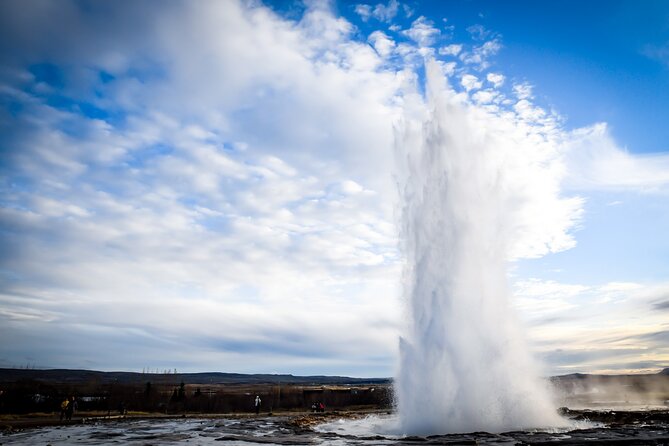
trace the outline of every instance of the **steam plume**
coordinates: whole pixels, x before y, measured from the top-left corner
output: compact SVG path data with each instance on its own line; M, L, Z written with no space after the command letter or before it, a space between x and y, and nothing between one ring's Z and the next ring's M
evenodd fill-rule
M558 178L552 172L559 160L547 136L518 138L517 128L502 119L483 116L446 85L438 65L432 62L427 65L427 101L414 109L397 131L396 141L402 172L399 184L403 201L402 224L402 243L407 262L404 280L410 323L406 337L401 340L401 363L396 383L401 429L408 434L424 434L502 430L562 425L540 378L511 309L507 281L507 261L518 251L519 240L527 243L526 217L537 210L536 204L570 205L558 197Z

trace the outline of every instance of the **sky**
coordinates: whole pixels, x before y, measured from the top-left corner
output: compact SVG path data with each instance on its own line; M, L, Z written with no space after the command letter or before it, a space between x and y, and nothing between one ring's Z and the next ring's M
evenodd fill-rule
M101 370L320 374L374 377L394 375L404 318L402 290L403 256L398 243L395 129L413 103L410 98L424 93L425 63L436 60L452 90L489 132L507 126L525 148L538 138L554 152L554 165L542 180L523 179L529 185L551 184L564 206L530 208L525 236L519 236L509 270L509 286L534 354L543 361L546 374L654 372L669 365L669 110L669 4L663 1L564 1L558 2L461 0L445 2L208 1L130 2L7 0L0 3L0 367L81 368Z

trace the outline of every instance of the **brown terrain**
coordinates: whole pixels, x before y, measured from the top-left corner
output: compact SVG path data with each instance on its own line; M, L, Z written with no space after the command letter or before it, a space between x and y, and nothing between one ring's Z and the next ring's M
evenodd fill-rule
M79 423L103 419L111 420L141 418L256 418L254 403L256 395L262 399L259 416L284 417L295 429L306 429L330 419L352 418L374 413L389 413L393 407L392 382L388 379L365 379L320 376L300 377L289 375L247 375L216 373L184 374L160 374L71 370L40 370L0 369L0 429L13 430L31 427ZM562 413L570 418L604 422L610 424L638 421L667 423L669 416L669 368L657 374L608 376L576 374L550 378L563 406ZM60 421L60 404L67 396L76 398L77 408L71 421ZM316 414L313 406L322 402L326 411Z
M146 374L119 372L98 372L74 370L43 370L0 369L0 428L9 429L88 422L99 419L194 417L251 417L256 415L254 403L256 395L261 398L260 416L290 415L299 424L307 425L312 420L323 420L335 414L339 417L351 417L357 414L389 410L392 405L391 385L388 379L363 379L340 377L297 377L290 375L245 375L214 373L190 374ZM78 404L71 421L60 420L60 404L67 397L74 397ZM305 418L299 418L316 411L313 406L319 403L324 405L325 413L316 413Z

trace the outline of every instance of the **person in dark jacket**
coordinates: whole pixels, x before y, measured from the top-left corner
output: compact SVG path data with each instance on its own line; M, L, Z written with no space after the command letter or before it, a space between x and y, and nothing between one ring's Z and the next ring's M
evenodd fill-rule
M66 410L66 417L67 421L71 421L72 417L77 405L77 403L74 397L75 396L71 396L68 404Z

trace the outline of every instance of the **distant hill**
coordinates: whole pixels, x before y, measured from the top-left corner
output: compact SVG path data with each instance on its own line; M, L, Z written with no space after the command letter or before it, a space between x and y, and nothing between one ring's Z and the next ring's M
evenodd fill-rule
M143 383L150 381L156 384L164 383L171 384L182 382L186 384L235 384L239 385L272 384L316 385L345 385L386 384L392 381L388 378L357 378L337 376L296 376L288 374L243 374L218 372L163 374L127 372L107 372L87 370L53 369L42 370L34 369L16 369L0 368L0 383L9 383L24 380L36 380L44 382L75 384L94 383L105 384L109 383L130 384Z
M23 380L33 380L45 382L65 384L81 384L90 383L107 384L111 383L128 384L146 383L150 381L156 384L173 384L182 382L190 384L265 385L285 384L302 385L343 385L388 384L392 383L392 378L358 378L339 376L297 376L289 374L248 374L213 372L193 373L165 373L107 372L88 370L56 369L22 369L0 368L0 383L11 383ZM634 380L660 379L664 381L669 375L669 367L655 374L639 375L596 375L577 373L552 377L550 380L556 383L564 382L593 381Z
M564 375L555 376L550 378L552 380L580 380L597 379L601 380L614 379L630 379L639 378L643 379L644 377L651 378L661 376L669 376L669 368L665 368L658 373L640 374L630 374L608 375L595 374L575 373Z

